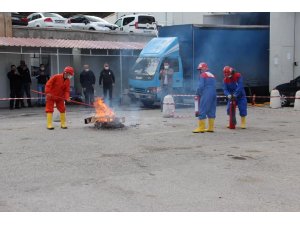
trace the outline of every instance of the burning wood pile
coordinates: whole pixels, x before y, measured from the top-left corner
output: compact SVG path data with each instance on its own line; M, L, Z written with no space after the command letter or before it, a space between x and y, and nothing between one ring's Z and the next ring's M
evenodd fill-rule
M125 127L124 122L125 122L125 118L124 117L120 118L116 117L116 116L112 109L109 108L104 102L102 98L96 98L94 102L94 105L96 112L94 116L86 118L84 119L85 124L94 123L95 127L99 129L102 128L111 128L109 129L121 128Z

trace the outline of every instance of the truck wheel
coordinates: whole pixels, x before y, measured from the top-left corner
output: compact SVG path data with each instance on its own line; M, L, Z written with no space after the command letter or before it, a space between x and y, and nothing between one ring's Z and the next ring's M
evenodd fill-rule
M152 108L154 106L154 102L152 101L142 101L142 102L144 106L144 107L148 108Z
M136 104L138 101L138 99L131 97L130 98L130 103L132 104Z
M245 90L246 96L252 96L252 91L250 87L246 87L244 88ZM251 98L247 98L247 102L250 103L251 103Z

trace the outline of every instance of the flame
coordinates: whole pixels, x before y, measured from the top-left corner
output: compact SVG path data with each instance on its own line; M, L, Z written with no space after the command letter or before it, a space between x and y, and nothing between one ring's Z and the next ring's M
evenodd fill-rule
M104 102L102 98L96 98L94 102L94 106L96 111L96 121L101 122L112 122L115 118L115 114L112 109L109 108Z

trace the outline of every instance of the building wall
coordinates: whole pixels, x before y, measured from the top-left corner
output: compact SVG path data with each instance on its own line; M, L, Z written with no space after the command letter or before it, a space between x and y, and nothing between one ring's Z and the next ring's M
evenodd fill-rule
M13 27L12 31L13 33L13 37L32 38L55 39L60 39L83 40L94 40L107 41L142 42L147 42L155 36L152 34L136 34L122 32L112 31L89 31L71 30L67 30L51 28L46 28L24 27Z
M295 59L299 61L299 52L300 44L299 40L295 39L295 35L299 34L300 13L277 12L275 13L271 13L270 18L270 72L269 87L271 91L276 85L287 82L295 78L295 73L299 73L299 66L295 67L294 65Z
M29 56L24 56L21 58L19 54L1 54L0 52L0 98L6 98L10 96L10 90L9 81L7 77L7 74L10 70L10 66L14 64L14 65L19 66L19 63L21 59L25 60L26 64L28 65L30 64L30 60ZM0 101L0 107L9 107L9 102L7 101ZM31 69L29 65L29 69Z
M294 77L296 77L300 76L300 39L299 41L300 33L300 13L296 13L295 16L295 57L294 62L295 60L296 65L294 65Z
M10 94L9 81L6 73L10 71L10 65L14 64L18 66L21 59L24 59L32 75L34 68L38 67L40 63L44 63L46 65L50 75L62 72L65 67L66 66L70 65L75 67L75 77L71 81L71 86L76 87L76 93L81 93L81 86L79 80L79 76L83 68L81 67L85 64L89 64L96 77L96 95L101 97L103 91L99 84L99 76L105 62L108 62L115 75L116 81L113 94L115 100L119 100L119 99L124 91L124 89L128 89L128 81L130 73L129 72L135 61L138 53L132 56L128 53L121 58L118 56L77 56L74 59L74 55L60 55L58 59L56 55L43 55L41 59L38 54L27 54L22 56L18 53L12 54L0 53L0 98L4 98L9 97ZM9 108L9 101L0 101L0 108ZM37 81L33 76L31 88L37 91ZM17 49L7 48L0 48L3 51L17 51ZM38 96L32 92L32 97L36 97ZM33 103L37 102L33 99Z
M11 37L12 35L12 28L11 13L5 12L0 12L0 37Z

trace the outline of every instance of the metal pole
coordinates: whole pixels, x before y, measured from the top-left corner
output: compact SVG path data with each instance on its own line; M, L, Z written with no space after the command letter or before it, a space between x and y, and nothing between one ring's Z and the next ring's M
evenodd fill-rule
M293 39L294 37L293 44L293 49L294 47L293 54L293 72L292 70L293 74L293 79L295 79L295 70L296 70L295 66L296 58L295 60L296 55L295 51L296 41L296 12L294 12L294 22L293 20L294 24L294 32Z
M120 76L121 80L120 78L121 82L120 87L121 91L120 94L121 92L121 97L122 99L122 94L123 84L122 86L123 80L122 65L122 51L120 48Z
M194 28L192 24L192 28L193 42L192 46L193 48L193 59L192 66L193 64L192 69L192 71L193 75L192 73L193 79L192 77L193 81L193 89L194 91L195 84L194 79L195 81L195 77L194 73L195 69L195 64L194 66L195 62L195 45L194 41L195 37L193 36L195 36L194 32Z
M59 49L57 49L57 74L58 74L60 70L59 67Z
M40 46L39 50L40 49L39 62L40 65L42 61L42 50Z

